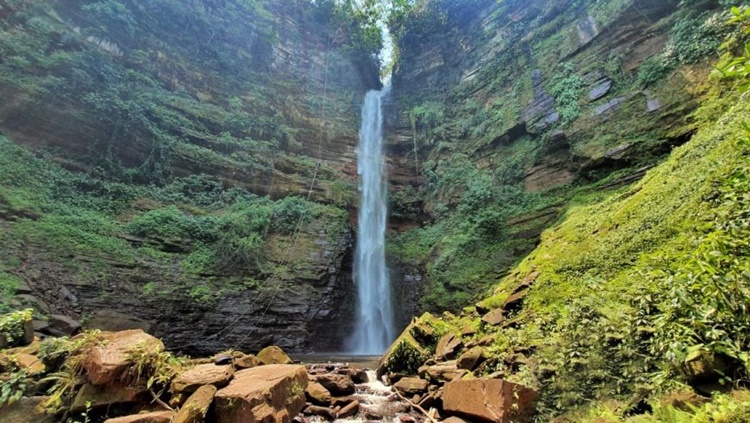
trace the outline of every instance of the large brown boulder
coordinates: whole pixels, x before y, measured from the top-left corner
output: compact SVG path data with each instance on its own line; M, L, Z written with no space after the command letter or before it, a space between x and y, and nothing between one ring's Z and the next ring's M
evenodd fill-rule
M230 364L228 365L218 366L212 363L198 365L176 376L171 385L171 391L175 393L189 392L193 392L202 386L207 385L214 385L218 387L222 387L226 385L232 377L234 373L234 367Z
M303 366L291 365L267 365L236 372L234 378L228 386L218 391L215 396L214 420L218 423L253 423L257 422L272 423L289 423L293 417L300 413L305 406L305 392L308 382L308 375L306 370Z
M379 361L377 371L378 380L388 373L416 374L419 368L430 356L429 350L437 344L437 332L434 326L439 325L439 319L429 313L425 314L413 320L410 324L393 343Z
M202 423L204 420L212 403L217 390L215 386L211 385L207 385L201 387L192 394L187 400L172 421L172 423Z
M87 352L83 362L83 366L91 383L95 385L102 385L110 383L118 379L130 365L129 356L136 351L143 351L160 352L164 350L164 345L160 340L140 330L140 329L117 332L102 332L103 343L93 347Z
M444 410L449 414L454 414L475 421L495 423L520 423L530 421L534 413L534 405L537 395L536 391L526 387L499 379L477 379L473 380L462 380L450 382L444 387L442 397Z
M275 364L290 364L293 362L282 349L276 346L269 346L260 351L257 355L257 359L259 359L262 363L266 365Z
M319 383L315 381L310 381L305 391L306 397L312 404L318 405L327 406L331 404L331 394L324 386Z
M171 411L158 411L156 412L144 413L108 419L103 423L170 423L176 414Z
M347 375L335 374L328 373L330 374L324 374L313 376L314 380L328 390L332 395L339 396L344 396L353 394L355 391L355 386L351 377Z

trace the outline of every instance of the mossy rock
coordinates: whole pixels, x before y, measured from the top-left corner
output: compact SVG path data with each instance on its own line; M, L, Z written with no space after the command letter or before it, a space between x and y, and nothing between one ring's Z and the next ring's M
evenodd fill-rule
M446 324L436 317L427 312L413 321L392 344L380 360L377 371L378 378L387 373L399 373L412 375L417 374L419 368L432 354L439 339L446 331Z

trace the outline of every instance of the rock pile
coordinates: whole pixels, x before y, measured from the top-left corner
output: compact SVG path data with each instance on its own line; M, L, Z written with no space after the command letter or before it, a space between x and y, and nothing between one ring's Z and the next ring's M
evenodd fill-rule
M446 330L437 318L428 313L412 322L393 344L380 361L377 373L391 383L398 396L409 401L414 408L420 410L434 420L448 418L453 423L464 421L495 423L526 422L533 418L537 394L533 389L501 379L502 374L496 373L481 378L474 375L484 373L483 365L488 358L485 346L491 343L492 339L476 339L476 332L471 326L460 330ZM481 324L489 326L497 325L504 321L521 300L525 291L521 290L498 309L487 310Z
M278 347L269 347L259 352L257 356L236 352L221 354L211 359L197 359L177 358L166 352L160 340L140 329L115 332L86 332L71 338L57 338L24 340L17 336L12 339L21 346L0 351L0 381L9 394L0 405L1 421L11 423L52 422L69 419L113 423L126 423L273 422L291 422L306 406L306 392L308 388L308 374L305 366L297 365Z

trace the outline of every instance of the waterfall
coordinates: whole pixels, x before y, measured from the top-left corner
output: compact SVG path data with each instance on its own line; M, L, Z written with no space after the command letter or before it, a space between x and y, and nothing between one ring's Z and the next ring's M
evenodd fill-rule
M354 279L358 289L358 307L355 330L348 343L349 352L357 354L377 355L384 353L394 338L393 310L391 303L391 295L390 280L385 263L385 238L387 207L387 190L384 175L384 168L382 151L383 133L383 123L382 100L391 89L387 86L379 91L370 91L366 95L362 111L362 119L359 137L358 160L358 173L360 177L361 204L359 209L358 238L354 263Z

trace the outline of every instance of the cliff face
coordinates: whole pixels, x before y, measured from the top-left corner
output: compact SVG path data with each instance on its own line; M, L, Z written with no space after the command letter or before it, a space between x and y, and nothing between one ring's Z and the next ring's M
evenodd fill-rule
M701 60L714 54L722 38L720 24L710 23L718 5L710 1L679 5L680 1L613 1L597 2L521 1L428 2L395 28L399 36L400 63L394 78L395 99L390 111L390 151L393 210L407 210L394 219L391 247L393 266L422 268L426 280L421 306L429 310L459 309L503 277L510 267L533 249L544 229L557 221L574 192L615 190L642 177L646 169L661 161L671 148L688 140L694 129L689 115L697 108L707 67ZM412 193L406 202L400 192Z
M115 328L147 326L170 346L205 354L236 346L252 351L273 343L292 351L338 349L350 323L354 298L349 257L352 246L350 212L356 205L356 144L360 104L366 90L379 87L377 67L362 47L354 45L353 26L339 20L328 9L303 2L167 2L62 0L13 2L0 1L0 96L0 131L4 136L0 212L4 250L0 273L21 295L13 306L32 305L44 314L65 314L88 321L90 327Z

